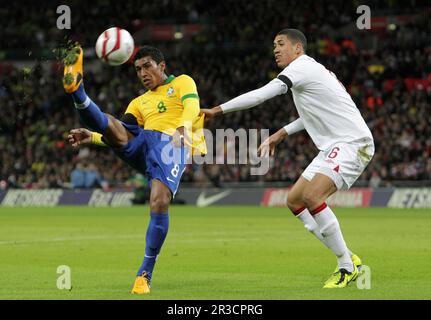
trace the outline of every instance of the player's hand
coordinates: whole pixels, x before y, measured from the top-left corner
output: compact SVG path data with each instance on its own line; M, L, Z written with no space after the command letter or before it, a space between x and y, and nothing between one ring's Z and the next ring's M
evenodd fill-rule
M221 114L222 114L222 110L220 106L218 106L208 109L202 109L200 110L200 114L204 114L205 116L205 121L207 121L211 120L215 117Z
M269 137L259 146L258 150L258 154L261 158L262 157L274 156L275 152L275 147L287 136L287 132L282 128L274 134Z
M185 141L189 142L187 134L186 135L184 127L181 127L177 128L173 136L172 143L174 146L175 147L179 147L183 146Z
M77 148L82 145L84 145L91 144L92 134L93 133L89 130L84 128L80 128L76 129L72 129L69 133L68 138L68 142L73 146L71 147Z

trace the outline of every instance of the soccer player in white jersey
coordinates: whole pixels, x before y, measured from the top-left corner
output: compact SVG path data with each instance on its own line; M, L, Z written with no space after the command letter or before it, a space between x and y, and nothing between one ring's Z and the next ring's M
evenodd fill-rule
M275 146L288 136L305 129L320 151L293 186L288 195L287 206L303 223L305 227L336 255L338 262L337 268L325 283L324 288L343 288L358 277L358 269L362 263L360 258L349 250L343 237L338 220L331 209L326 203L327 198L338 190L349 189L364 170L374 154L374 144L372 135L350 95L332 72L306 54L307 40L301 31L294 29L283 29L274 38L274 52L276 65L284 70L277 77L261 88L251 91L213 108L201 110L210 119L220 114L248 109L278 95L285 94L290 90L300 118L288 124L263 142L259 149L261 156L274 155Z

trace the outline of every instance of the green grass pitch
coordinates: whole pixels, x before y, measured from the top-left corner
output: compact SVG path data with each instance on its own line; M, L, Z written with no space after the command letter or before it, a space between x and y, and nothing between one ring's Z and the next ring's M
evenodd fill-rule
M199 208L188 206L175 206L171 208L170 231L157 263L152 282L152 293L148 296L134 296L129 293L138 267L143 256L146 227L149 219L148 206L127 208L56 207L52 208L0 208L0 299L259 299L431 299L431 210L407 209L403 210L371 208L361 209L335 209L348 244L371 269L371 289L359 290L354 282L347 289L322 290L323 283L334 269L336 261L332 253L316 240L286 208L228 207ZM73 287L71 291L56 289L58 265L70 266Z

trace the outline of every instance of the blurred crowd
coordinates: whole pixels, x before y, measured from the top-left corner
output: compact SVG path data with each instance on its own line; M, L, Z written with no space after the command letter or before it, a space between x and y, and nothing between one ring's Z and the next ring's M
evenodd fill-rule
M330 5L308 0L291 7L283 1L223 1L223 5L212 5L212 1L164 1L137 3L133 1L107 5L108 1L94 1L95 6L88 10L77 10L78 1L71 1L73 27L72 34L86 47L92 47L98 34L109 25L119 25L132 29L137 20L143 17L157 21L181 23L203 23L207 27L188 42L162 43L150 43L161 48L166 57L168 74L190 74L197 83L202 108L214 106L245 92L263 85L278 74L272 55L272 41L275 33L286 26L302 29L309 39L309 54L336 74L350 93L374 135L377 153L357 185L388 186L399 180L431 180L431 121L429 116L431 101L431 25L428 8L414 8L409 1L389 1L381 9L384 14L410 13L417 15L413 20L386 31L366 35L378 43L372 50L363 48L351 38L336 32L357 18L355 1L336 1ZM62 68L56 61L38 61L30 67L19 61L1 60L2 55L19 48L53 48L63 33L51 25L56 18L55 8L44 15L38 13L43 7L23 11L16 4L9 9L0 8L0 24L8 17L10 26L1 26L5 33L0 42L0 188L78 188L135 186L137 180L142 185L142 177L126 165L107 149L102 147L87 147L75 150L68 145L66 138L69 130L81 126L71 100L63 91L61 82ZM318 152L306 133L297 133L280 144L267 174L262 176L250 176L250 165L189 165L182 180L197 185L208 183L218 186L231 182L252 181L258 184L266 182L293 183ZM144 90L130 65L112 68L94 60L88 61L84 79L87 93L105 112L118 116L122 114L130 101ZM228 114L208 124L208 129L224 128L269 129L271 134L297 117L291 97L281 96L250 110ZM110 21L92 18L102 16L113 17ZM19 24L22 18L23 13L27 24Z

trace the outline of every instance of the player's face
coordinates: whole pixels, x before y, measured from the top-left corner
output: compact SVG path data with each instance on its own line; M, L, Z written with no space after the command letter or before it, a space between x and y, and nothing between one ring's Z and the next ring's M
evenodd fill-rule
M151 90L155 89L158 86L164 83L164 78L165 62L161 61L158 65L150 56L146 56L135 61L134 63L138 78L139 78L146 89Z
M276 65L280 68L285 68L295 59L302 53L302 48L299 43L293 44L290 40L286 35L277 35L274 40L274 53Z

